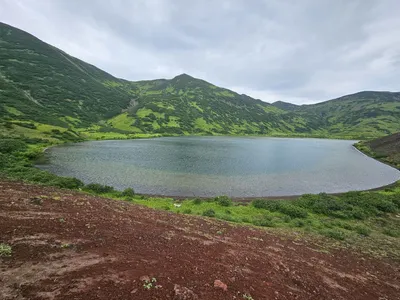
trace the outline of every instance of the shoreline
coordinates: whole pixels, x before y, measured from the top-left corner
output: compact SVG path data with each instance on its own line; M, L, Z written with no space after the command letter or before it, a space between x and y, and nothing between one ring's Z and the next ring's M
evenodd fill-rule
M234 202L238 202L247 203L257 199L268 200L295 200L305 194L299 194L297 195L274 196L246 197L230 197ZM157 194L146 194L138 193L135 195L140 196L154 198L172 199L177 200L192 200L197 198L203 200L209 200L219 196L172 196ZM379 191L394 187L398 184L399 180L398 180L389 184L369 189L356 191L359 192L370 192ZM352 191L346 191L348 192L326 193L326 194L334 196L339 196L347 193ZM320 194L318 193L309 193L312 194ZM320 192L323 193L325 192Z

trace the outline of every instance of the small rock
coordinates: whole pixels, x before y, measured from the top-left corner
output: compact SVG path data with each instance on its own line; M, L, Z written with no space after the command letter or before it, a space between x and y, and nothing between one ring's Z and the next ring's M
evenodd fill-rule
M224 289L222 290L227 291L228 287L226 286L228 285L219 280L215 280L214 283L214 287Z
M38 205L42 205L43 202L41 198L36 197L32 197L31 199L30 197L30 202L33 204Z
M181 286L177 284L175 284L174 287L175 295L173 299L176 300L195 300L199 299L197 295L191 290L183 286Z
M139 278L141 281L150 282L150 277L147 275L143 275L145 276L142 276Z

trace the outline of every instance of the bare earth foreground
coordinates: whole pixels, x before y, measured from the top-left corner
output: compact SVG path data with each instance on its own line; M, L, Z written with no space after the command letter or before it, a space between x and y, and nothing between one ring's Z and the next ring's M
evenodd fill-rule
M332 250L328 253L310 242L281 237L265 230L233 225L220 221L153 210L124 202L105 199L69 191L14 182L0 181L0 242L10 244L13 250L12 257L0 257L0 299L217 299L400 299L400 262L379 260L342 250ZM143 285L147 275L148 279L157 278L148 290ZM219 286L227 285L227 290L214 286L216 280L220 280Z

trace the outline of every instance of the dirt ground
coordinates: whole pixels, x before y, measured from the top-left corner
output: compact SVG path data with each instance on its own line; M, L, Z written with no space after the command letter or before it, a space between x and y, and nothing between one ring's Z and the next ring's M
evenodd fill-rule
M105 199L69 191L14 182L0 181L0 242L12 245L12 257L0 257L0 299L121 299L255 299L400 299L400 263L387 260L379 260L342 250L323 251L315 244L302 240L284 237L264 230L233 225L220 221L153 210L124 202ZM153 278L157 281L147 285L145 279L151 282Z

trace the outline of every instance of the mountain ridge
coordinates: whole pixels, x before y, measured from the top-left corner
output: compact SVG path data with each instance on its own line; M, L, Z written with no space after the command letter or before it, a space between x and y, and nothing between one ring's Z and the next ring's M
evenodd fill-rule
M0 22L0 134L5 135L33 137L55 140L64 138L75 139L81 138L86 139L120 138L157 135L185 135L192 134L300 136L355 138L377 137L400 131L400 93L365 91L310 105L297 105L279 101L271 104L258 99L226 89L184 73L169 79L130 81L116 77L61 50L46 43L26 32Z

